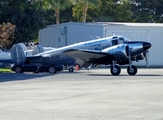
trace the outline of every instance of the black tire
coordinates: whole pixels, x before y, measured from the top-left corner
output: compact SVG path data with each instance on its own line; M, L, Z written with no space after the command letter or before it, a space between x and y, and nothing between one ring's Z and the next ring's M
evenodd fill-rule
M19 65L17 66L16 66L14 70L16 74L17 73L23 73L23 68Z
M68 72L74 72L74 70L71 66L68 70L70 71Z
M48 72L52 74L55 74L57 71L55 67L54 66L50 66L48 69Z
M127 71L129 75L135 75L137 72L137 67L133 65L130 66L132 67L128 66Z
M120 66L116 65L115 64L113 68L113 64L110 69L111 74L114 75L119 75L121 73L121 69Z

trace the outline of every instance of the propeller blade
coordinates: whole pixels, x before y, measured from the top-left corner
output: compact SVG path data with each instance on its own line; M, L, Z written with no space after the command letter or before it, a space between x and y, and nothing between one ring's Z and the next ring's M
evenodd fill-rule
M128 51L129 62L130 66L132 64L131 57L131 52L128 44L128 48L127 51L128 49L127 53Z
M148 58L149 60L149 53L150 52L146 51L144 53L146 64L147 67L149 67Z

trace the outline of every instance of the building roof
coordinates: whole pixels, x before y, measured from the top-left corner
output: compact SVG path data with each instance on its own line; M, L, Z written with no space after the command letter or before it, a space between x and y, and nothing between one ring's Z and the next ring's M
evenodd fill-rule
M130 23L116 22L95 22L95 24L100 24L104 26L130 26L131 27L136 26L149 27L163 27L163 23Z
M140 27L163 27L163 23L130 23L116 22L85 22L87 23L81 22L65 22L67 23L56 24L50 25L46 27L55 26L57 27L58 26L73 25L79 25L92 26L96 26L100 27L105 26L122 26L133 27L137 27L135 26Z

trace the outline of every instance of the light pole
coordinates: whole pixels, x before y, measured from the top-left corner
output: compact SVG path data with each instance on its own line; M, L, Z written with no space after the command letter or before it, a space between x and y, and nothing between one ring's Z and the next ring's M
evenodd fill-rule
M63 30L65 37L65 46L67 46L67 28L68 27L64 26Z

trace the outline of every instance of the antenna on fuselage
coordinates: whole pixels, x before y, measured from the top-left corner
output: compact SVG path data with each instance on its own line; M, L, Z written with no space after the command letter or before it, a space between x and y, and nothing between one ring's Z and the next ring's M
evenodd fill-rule
M100 37L98 36L96 36L96 39L100 39ZM89 35L92 39L93 40L95 39L90 35Z
M93 41L95 39L90 35L89 34L90 38L92 38Z
M100 39L100 37L98 36L95 37L98 39Z

